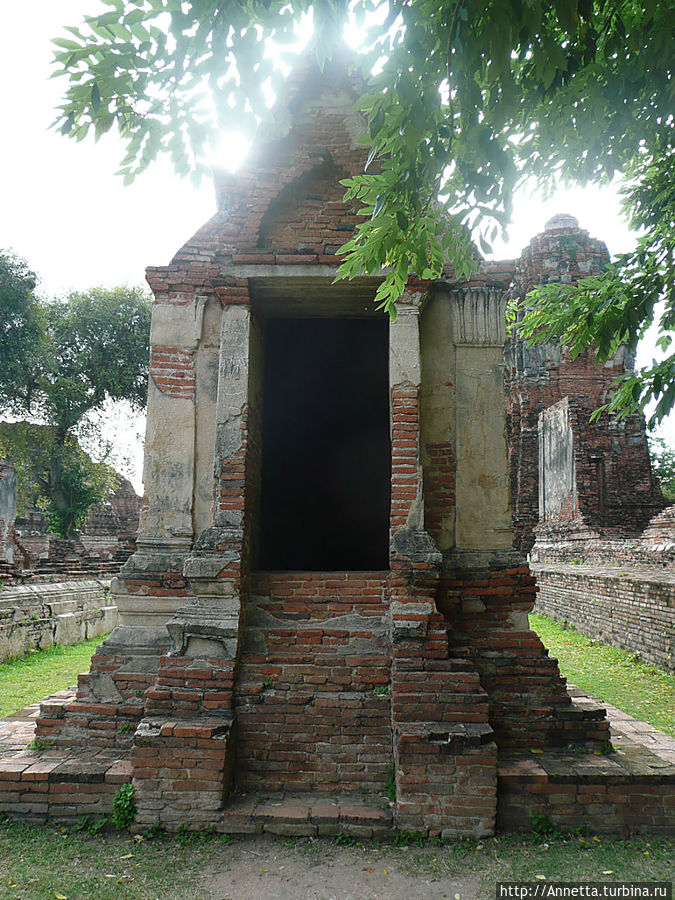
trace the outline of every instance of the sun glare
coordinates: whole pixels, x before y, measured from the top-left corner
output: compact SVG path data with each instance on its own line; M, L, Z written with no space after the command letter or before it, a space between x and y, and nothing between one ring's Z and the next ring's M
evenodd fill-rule
M211 155L210 162L214 169L225 169L231 172L237 171L241 166L247 154L252 143L252 139L237 132L233 132L221 135Z

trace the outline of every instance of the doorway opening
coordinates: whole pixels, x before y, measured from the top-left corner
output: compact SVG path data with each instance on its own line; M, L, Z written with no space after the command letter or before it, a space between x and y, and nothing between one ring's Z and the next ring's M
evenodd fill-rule
M383 570L388 568L391 456L388 387L388 319L382 318L266 318L264 326L264 351L261 494L258 569L267 570L316 571Z

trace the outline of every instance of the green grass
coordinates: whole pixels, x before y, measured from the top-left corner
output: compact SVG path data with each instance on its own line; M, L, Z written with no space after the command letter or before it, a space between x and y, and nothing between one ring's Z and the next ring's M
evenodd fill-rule
M675 736L675 676L654 666L643 663L636 656L620 649L597 643L577 631L564 627L548 617L537 614L530 614L530 625L559 663L562 674L572 683L596 697L619 708L639 720L647 722L661 730Z
M503 834L483 841L459 840L449 842L432 853L429 844L421 851L411 848L402 861L402 868L411 874L445 878L473 873L481 879L485 897L493 897L495 881L532 881L542 876L548 880L583 881L617 881L621 880L648 881L669 881L672 877L673 842L668 840L633 838L629 840L599 836L555 838L542 841L530 835Z
M241 873L252 868L261 875L260 896L264 895L264 872L284 870L293 884L293 876L315 869L317 889L329 868L339 866L355 890L369 878L361 873L386 870L388 884L395 886L398 876L440 878L450 887L450 879L458 877L473 882L479 897L493 897L496 880L532 880L538 877L570 881L667 881L672 877L673 841L587 837L552 838L543 843L532 835L506 835L481 841L461 840L437 845L428 840L422 848L357 842L352 846L339 846L331 839L285 839L247 837L235 841L217 834L163 836L139 842L120 832L96 837L54 826L24 826L7 822L0 824L0 897L9 900L62 897L68 900L155 900L195 900L209 896L224 896L211 893L214 878L223 873ZM244 899L228 890L226 896Z
M34 651L22 657L0 663L0 718L6 716L27 705L43 699L56 691L64 689L75 684L79 673L88 671L90 660L97 646L107 635L103 635L75 645L63 646L59 645L40 651Z
M5 822L0 828L0 898L12 899L65 897L69 900L120 900L153 900L157 898L176 900L198 896L186 878L186 872L192 871L195 878L208 860L209 850L213 853L215 845L184 843L175 838L136 842L127 834L107 834L95 837L54 826L29 826Z

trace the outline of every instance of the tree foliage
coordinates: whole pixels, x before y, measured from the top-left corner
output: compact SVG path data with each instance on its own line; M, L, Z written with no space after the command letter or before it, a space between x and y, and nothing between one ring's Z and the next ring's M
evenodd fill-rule
M46 305L46 330L49 337L50 351L39 390L33 399L32 408L65 432L72 429L91 411L100 410L106 400L127 400L136 408L142 408L146 402L149 347L150 303L146 292L141 288L118 287L109 289L99 287L69 294L65 302Z
M675 502L675 450L667 444L664 439L650 434L648 440L653 473L659 480L662 491L667 500Z
M7 252L0 252L0 392L9 406L19 406L29 401L34 385L34 374L42 349L43 327L42 310L35 294L37 278L25 261Z
M95 288L85 292L73 292L63 301L48 302L35 295L36 280L23 261L0 252L0 300L13 303L12 326L0 333L17 352L0 356L0 411L30 421L4 425L0 433L0 454L11 457L20 473L20 503L28 504L29 496L47 511L53 530L69 538L83 522L89 505L103 498L115 482L105 461L94 463L81 448L78 438L96 428L91 415L100 412L108 400L126 400L135 408L142 408L146 399L149 346L150 300L142 288Z
M0 422L0 457L10 458L17 473L17 515L25 516L33 509L42 510L52 532L68 538L76 533L84 523L91 505L101 501L119 486L119 478L113 468L106 463L105 458L94 461L81 447L75 435L69 433L60 445L57 430L54 426L22 422Z
M320 66L332 53L346 19L360 27L362 43L353 65L363 73L366 84L358 105L367 117L370 152L365 172L346 181L347 196L360 199L365 220L343 249L342 277L386 270L376 298L390 313L411 272L433 279L449 259L459 274L468 275L476 264L474 240L484 253L509 220L514 191L527 180L545 187L562 180L597 181L631 170L626 204L635 222L648 228L638 252L617 262L606 284L621 285L624 314L631 294L640 288L637 269L663 266L661 225L668 226L674 205L671 188L654 206L651 181L662 181L672 166L673 138L672 50L675 22L674 0L413 0L232 0L103 0L107 9L57 40L57 70L70 81L57 123L62 132L81 140L91 129L97 136L116 126L128 144L121 171L128 182L161 154L169 154L178 173L206 172L209 149L235 120L240 129L270 115L267 99L283 78L270 53L273 47L288 59L302 17L313 16L313 43ZM597 333L608 336L617 313L608 311L609 286L588 315L607 322ZM618 399L635 399L636 387L627 386ZM667 271L663 290L672 292L672 270ZM655 372L647 392L658 391L659 375ZM568 319L558 318L557 335L564 334Z

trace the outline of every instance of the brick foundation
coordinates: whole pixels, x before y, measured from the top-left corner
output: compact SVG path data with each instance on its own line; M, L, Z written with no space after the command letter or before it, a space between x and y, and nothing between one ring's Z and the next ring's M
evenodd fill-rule
M48 754L26 752L12 759L0 760L0 808L4 814L17 817L24 821L40 823L51 821L73 824L86 816L98 819L111 815L113 798L120 785L129 781L131 776L131 766L127 760L90 751L85 757L64 751L60 754L53 751Z
M605 834L644 834L672 837L675 812L675 770L660 763L661 771L651 770L634 753L635 758L616 763L612 757L580 759L571 755L551 755L540 761L514 758L501 760L499 768L499 801L498 828L507 831L530 831L537 815L564 832L579 829L585 832Z
M131 758L137 811L136 822L138 827L149 826L159 822L168 830L175 830L183 825L194 829L205 828L213 824L218 817L230 784L232 772L232 753L228 753L231 727L225 722L207 718L170 720L149 717L143 720L136 733Z

